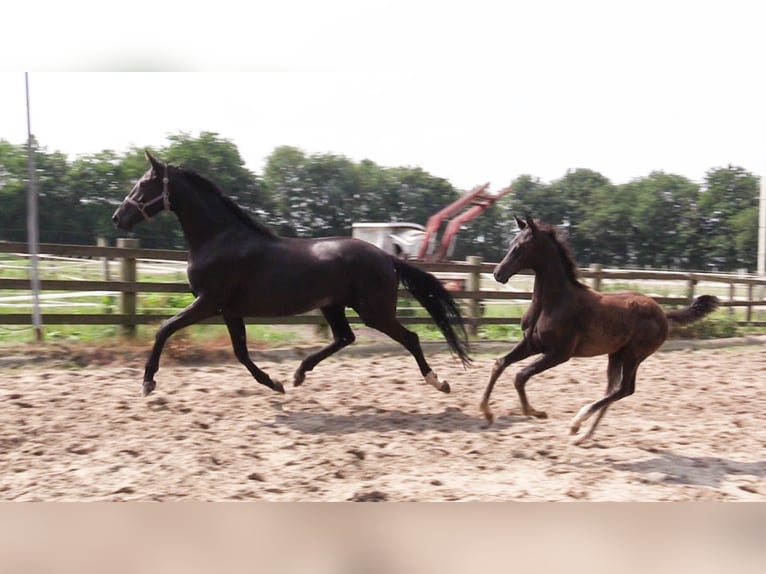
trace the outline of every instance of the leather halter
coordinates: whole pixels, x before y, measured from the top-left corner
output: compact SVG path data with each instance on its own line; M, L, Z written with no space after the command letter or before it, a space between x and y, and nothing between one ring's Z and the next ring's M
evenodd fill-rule
M137 201L129 196L126 198L125 202L134 206L142 215L148 222L152 217L145 211L148 207L160 201L163 203L163 208L167 211L171 210L169 195L169 179L167 176L167 166L165 166L165 175L163 178L163 186L162 193L158 196L146 202Z

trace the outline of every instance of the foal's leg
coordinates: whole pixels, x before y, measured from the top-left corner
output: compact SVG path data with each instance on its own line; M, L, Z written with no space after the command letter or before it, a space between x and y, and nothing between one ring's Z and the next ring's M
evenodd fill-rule
M489 407L489 401L494 385L504 370L511 364L524 359L536 353L536 351L532 349L531 344L528 339L523 338L508 354L501 358L497 359L493 367L490 378L479 407L487 420L491 424L493 420L493 416Z
M622 359L618 353L613 353L609 355L607 371L608 384L607 382L606 396L616 391L620 385L623 369ZM593 422L586 433L573 440L573 444L578 445L590 438L609 407L607 403L604 407L599 410ZM570 435L572 431L570 427Z
M246 339L246 330L243 318L239 317L224 316L227 328L229 332L235 355L240 362L246 367L254 378L260 383L278 392L283 393L285 392L282 384L273 380L253 363L249 356Z
M294 385L298 386L305 380L305 373L310 371L321 361L354 342L355 338L345 315L345 310L343 306L329 306L321 309L321 311L331 329L333 337L333 341L329 344L315 353L305 358L301 363L294 375Z
M570 434L576 434L582 424L598 411L607 407L614 402L630 395L635 391L635 381L637 369L640 363L645 357L638 359L630 357L624 358L622 368L622 376L619 385L615 385L605 397L583 407L573 419L570 425ZM589 436L594 429L588 432Z
M156 334L154 344L146 363L142 389L144 397L148 395L156 388L156 383L153 378L159 367L159 359L165 343L170 336L181 329L218 314L218 310L200 297L196 299L188 306L173 317L163 322Z
M533 376L567 361L571 358L572 354L569 350L563 351L559 351L555 353L547 353L529 365L518 372L514 380L514 384L520 399L522 413L528 416L532 416L538 418L547 418L547 414L543 411L538 411L532 408L527 399L525 388L526 382Z

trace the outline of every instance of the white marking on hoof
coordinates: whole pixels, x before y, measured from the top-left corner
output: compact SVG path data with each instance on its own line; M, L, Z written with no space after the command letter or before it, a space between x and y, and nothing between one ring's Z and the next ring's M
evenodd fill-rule
M581 444L587 439L589 438L589 434L583 434L585 435L576 436L571 440L571 444L575 446L579 446Z
M442 385L437 376L433 371L429 371L425 376L425 382L441 391Z
M577 433L582 424L591 416L587 412L591 405L587 405L582 407L576 416L572 420L570 426L570 434L574 434Z
M595 429L594 425L589 428L584 434L577 436L573 437L571 444L578 446L587 440L592 436ZM575 433L570 432L571 435Z

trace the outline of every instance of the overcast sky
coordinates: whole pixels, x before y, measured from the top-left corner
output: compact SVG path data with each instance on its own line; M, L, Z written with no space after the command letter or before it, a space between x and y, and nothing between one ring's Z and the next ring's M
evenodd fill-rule
M92 26L71 18L72 3L52 3L44 21L35 20L31 57L20 49L28 40L25 29L7 20L0 24L0 49L13 52L21 69L30 69L32 131L44 147L74 155L139 146L161 147L170 133L212 131L236 143L248 167L257 173L275 146L294 145L309 153L334 153L387 166L419 166L463 189L488 181L497 189L523 173L551 181L578 167L594 168L618 184L660 169L701 181L708 169L734 163L762 176L766 170L766 7L755 0L637 2L540 0L520 2L454 2L306 0L263 1L243 12L245 4L220 0L195 17L185 3L171 3L165 8L139 0L126 13L114 13L108 26ZM0 74L0 138L18 144L26 142L24 72L4 72ZM186 70L186 74L102 72L88 70L166 69ZM66 73L38 73L41 68L74 70ZM213 68L223 73L193 72Z

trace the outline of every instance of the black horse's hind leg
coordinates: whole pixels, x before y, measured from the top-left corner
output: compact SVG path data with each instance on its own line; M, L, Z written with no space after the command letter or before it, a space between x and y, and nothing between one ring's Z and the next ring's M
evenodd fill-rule
M246 339L246 331L244 321L241 317L224 316L227 328L229 332L235 355L240 362L244 365L258 382L280 393L284 393L284 388L282 384L273 380L264 372L255 365L249 356Z
M197 298L190 305L173 317L164 322L156 333L154 345L145 365L145 370L143 382L143 395L147 397L157 385L153 379L159 367L160 356L165 343L170 336L179 330L213 316L217 314L217 310L211 307L201 298Z
M394 314L381 317L380 310L372 314L361 309L356 309L366 325L375 329L385 334L405 347L415 359L420 371L426 382L444 393L449 393L451 389L447 381L440 381L429 365L422 351L417 334L405 328L396 318Z
M532 348L531 344L527 338L523 338L507 355L496 360L492 370L491 375L480 404L480 409L489 423L493 422L493 416L489 407L489 401L494 385L505 369L510 365L537 353L537 351Z
M345 310L343 306L331 306L320 309L323 315L327 321L333 336L333 341L323 348L303 360L294 375L294 385L299 386L305 379L305 374L310 371L320 362L355 341L355 337L351 329L345 314Z

